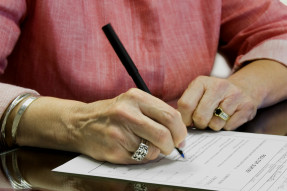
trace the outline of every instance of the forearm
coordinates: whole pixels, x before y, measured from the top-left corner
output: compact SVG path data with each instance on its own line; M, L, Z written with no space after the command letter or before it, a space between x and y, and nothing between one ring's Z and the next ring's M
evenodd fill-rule
M107 161L115 163L128 164L138 163L138 161L132 159L131 154L135 152L142 139L147 140L149 151L144 160L153 160L158 157L159 153L168 154L172 152L184 139L187 132L186 127L183 123L179 112L161 100L143 91L134 88L112 99L101 100L87 104L82 102L60 99L49 97L40 97L31 104L24 113L20 121L16 135L16 143L21 146L29 146L49 148L77 152L87 155L98 160ZM18 106L9 117L9 124L15 117L15 113L19 108Z
M256 101L258 108L262 108L276 103L287 98L287 67L282 64L275 61L269 60L257 60L251 63L250 63L232 75L228 78L231 82L240 87Z
M30 105L23 115L20 121L17 132L16 139L17 144L21 146L32 146L65 150L75 151L75 147L73 144L74 142L72 134L72 129L68 127L66 122L70 115L70 112L72 112L75 105L84 103L68 100L66 100L48 97L40 97ZM15 108L11 114L10 121L15 117L16 111L20 108Z

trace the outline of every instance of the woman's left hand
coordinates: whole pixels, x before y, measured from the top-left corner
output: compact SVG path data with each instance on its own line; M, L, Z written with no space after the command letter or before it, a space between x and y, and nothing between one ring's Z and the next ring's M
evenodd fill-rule
M188 126L192 125L200 129L204 129L208 127L212 129L217 131L222 129L229 130L233 130L249 120L253 119L256 114L257 108L260 102L254 98L253 99L252 91L243 88L236 84L236 82L229 79L223 79L212 77L202 76L198 76L195 80L191 82L186 90L178 102L178 109L182 116L184 123ZM230 117L226 121L218 116L215 116L214 111L219 107Z

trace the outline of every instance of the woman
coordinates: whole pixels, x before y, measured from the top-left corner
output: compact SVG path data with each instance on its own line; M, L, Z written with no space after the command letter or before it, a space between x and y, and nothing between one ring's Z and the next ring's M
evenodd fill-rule
M233 130L254 117L257 109L277 103L287 97L287 55L287 7L278 0L246 1L215 0L211 1L155 1L147 0L135 1L131 0L123 1L10 1L1 2L1 33L0 40L2 47L0 52L1 64L1 92L2 138L8 145L33 146L80 152L96 159L117 163L140 163L155 159L160 153L168 154L176 147L182 147L187 133L186 126L194 126L200 129L210 128L217 131L222 129ZM150 89L152 95L137 89L117 57L101 29L107 22L112 24ZM215 55L218 50L226 57L233 69L233 74L225 79L209 77L213 64ZM140 142L144 146L143 153L135 152L141 150Z

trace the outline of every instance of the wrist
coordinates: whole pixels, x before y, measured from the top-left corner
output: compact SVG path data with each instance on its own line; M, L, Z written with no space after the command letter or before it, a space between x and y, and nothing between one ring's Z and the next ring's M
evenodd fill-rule
M67 100L49 97L41 97L34 102L27 110L20 121L16 138L18 145L23 146L33 146L63 150L75 151L76 146L77 134L75 133L73 124L71 124L75 119L74 115L76 115L78 108L82 107L85 103L69 100Z
M267 107L276 103L284 99L286 99L287 95L287 85L286 87L287 80L286 76L287 72L286 66L285 66L278 62L270 60L255 60L242 68L228 78L231 82L240 87L253 99L254 103L257 103L257 108Z
M264 89L262 89L259 87L257 87L250 82L250 81L246 79L243 79L239 76L235 75L228 78L228 79L232 84L241 89L241 91L251 99L253 104L257 107L255 108L260 108L264 99L266 92L265 94Z
M4 150L11 148L15 146L15 135L17 131L18 127L18 123L22 116L22 115L30 104L38 97L31 96L33 95L27 93L27 94L20 95L13 100L6 110L1 119L1 137L2 141L1 144L1 148ZM6 147L8 148L3 148Z

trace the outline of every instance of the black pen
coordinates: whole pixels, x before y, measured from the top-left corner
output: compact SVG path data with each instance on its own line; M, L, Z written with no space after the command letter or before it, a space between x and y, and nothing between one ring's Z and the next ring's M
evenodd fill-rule
M113 29L111 25L112 24L108 24L104 26L103 25L102 29L117 55L121 61L128 73L132 78L137 87L142 90L150 94L151 94L150 90L149 90L139 73L136 66L135 65L124 47ZM178 148L176 148L176 149L180 155L184 158L184 154L183 151Z

